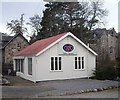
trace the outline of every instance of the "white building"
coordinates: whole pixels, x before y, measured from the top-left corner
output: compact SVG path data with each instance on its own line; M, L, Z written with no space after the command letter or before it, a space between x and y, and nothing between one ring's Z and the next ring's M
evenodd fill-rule
M67 32L56 36L41 40L37 41L24 49L22 51L18 52L14 58L14 70L18 71L17 72L17 75L25 79L35 82L39 81L54 80L65 79L82 78L91 77L93 74L93 70L95 70L96 64L96 58L97 54L80 40L71 33L69 32Z

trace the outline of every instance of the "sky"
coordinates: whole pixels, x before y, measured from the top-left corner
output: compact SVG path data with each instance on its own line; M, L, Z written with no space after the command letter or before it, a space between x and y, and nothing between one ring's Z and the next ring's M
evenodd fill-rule
M45 9L44 4L47 3L42 1L44 0L2 0L2 2L0 2L0 32L7 33L9 34L10 33L9 30L6 29L6 25L8 21L9 22L14 19L15 21L15 19L19 19L21 14L24 13L24 18L26 22L28 22L30 17L32 17L36 14L38 14L42 16L42 13ZM118 1L120 0L104 0L104 9L105 7L108 11L109 12L107 17L106 17L104 21L105 25L105 26L102 27L105 28L109 29L114 27L117 33L118 31ZM30 30L29 33L31 32Z

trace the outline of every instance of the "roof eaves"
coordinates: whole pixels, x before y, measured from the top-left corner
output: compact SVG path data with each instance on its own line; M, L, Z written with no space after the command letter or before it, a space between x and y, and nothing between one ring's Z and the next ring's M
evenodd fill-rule
M62 40L69 35L71 36L81 44L92 53L96 56L99 55L95 52L85 44L75 36L70 32L68 32L63 36L61 37L57 40L44 49L35 55L36 56L38 56L47 50L51 47L55 45L57 43Z
M28 44L29 43L30 44L25 37L20 33L19 33L14 36L13 37L3 48L3 49L15 38L19 35L21 35L25 40L25 42L26 40Z
M38 52L35 56L39 56L39 55L47 50L51 47L55 45L57 43L63 39L67 36L68 36L70 32L67 32L67 33L54 42L47 47L42 50L43 51Z
M92 53L97 56L98 54L94 51L88 46L75 36L72 34L70 35L81 44Z

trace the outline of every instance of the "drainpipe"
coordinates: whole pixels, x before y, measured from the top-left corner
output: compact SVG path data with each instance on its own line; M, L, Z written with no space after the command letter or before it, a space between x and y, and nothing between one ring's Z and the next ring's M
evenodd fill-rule
M87 70L88 78L89 80L89 76L88 71L89 73L88 67L89 63L88 65L88 56L89 50L87 48ZM89 43L87 45L89 48Z
M34 78L34 83L36 83L36 70L37 60L35 55L34 60L35 64L34 62L35 66L34 64L35 68L35 72L34 70L35 78L34 76L35 80Z

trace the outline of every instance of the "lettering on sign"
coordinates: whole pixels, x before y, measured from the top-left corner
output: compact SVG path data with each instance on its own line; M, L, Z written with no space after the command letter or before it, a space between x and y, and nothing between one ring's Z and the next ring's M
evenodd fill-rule
M73 51L74 47L74 46L70 44L66 44L63 46L63 50L67 52L69 52Z

